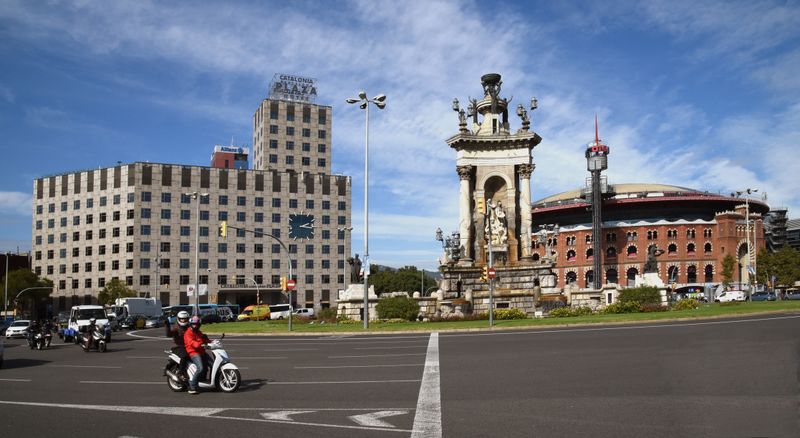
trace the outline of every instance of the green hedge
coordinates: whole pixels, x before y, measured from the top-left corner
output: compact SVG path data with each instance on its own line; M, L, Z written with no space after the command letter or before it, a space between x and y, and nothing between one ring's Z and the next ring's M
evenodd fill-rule
M582 306L572 308L568 307L564 307L551 310L548 314L551 317L569 317L584 316L593 314L594 312L590 307Z
M379 319L391 319L398 318L409 321L415 321L419 313L419 305L412 299L407 296L394 296L392 297L381 298L376 306L376 309Z
M672 310L678 311L685 310L691 310L699 308L700 304L698 300L692 299L686 299L675 302L672 306Z
M637 287L624 289L618 293L618 301L622 303L630 303L635 302L641 304L661 304L661 296L658 288L651 286L641 286Z

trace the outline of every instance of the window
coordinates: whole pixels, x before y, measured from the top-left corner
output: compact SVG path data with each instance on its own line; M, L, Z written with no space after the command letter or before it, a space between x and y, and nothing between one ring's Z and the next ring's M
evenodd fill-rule
M246 220L246 213L244 212L237 212L236 215L236 220L239 222L245 222Z
M338 201L337 206L338 210L341 211L346 211L346 202L344 201Z
M161 199L162 203L170 203L171 201L171 193L165 192L161 194Z
M313 254L314 252L314 245L312 244L307 244L305 247L305 253L308 254Z
M228 219L228 215L226 211L222 211L218 212L218 220L221 221L227 221Z
M80 204L81 204L80 200L75 200L73 204L73 209L76 210L80 209Z
M161 212L161 219L167 219L165 220L171 219L171 210L169 209L162 209Z
M309 199L307 200L306 201L306 206L305 208L310 210L313 209L314 209L314 201L313 199Z
M280 223L281 221L281 217L280 213L273 213L272 216L272 222L275 223Z
M712 247L711 243L705 243L704 248L704 252L707 253L711 253L712 251Z
M269 125L269 133L272 134L278 134L278 125Z
M257 212L254 214L254 218L255 222L263 222L263 216L264 216L262 212Z
M272 198L272 207L275 208L280 208L281 204L281 199L279 198Z
M240 206L246 206L246 197L244 196L237 196L237 205Z
M128 193L127 196L127 202L129 203L133 203L135 200L135 194L133 193Z
M325 139L327 135L326 130L319 130L318 133L318 138L321 139Z
M285 164L290 165L294 164L294 156L286 156L285 159Z
M286 141L286 150L294 150L294 141Z
M278 156L274 154L270 154L269 157L269 163L273 163L274 164L278 163Z
M171 227L167 225L162 225L161 228L161 235L164 236L169 236L171 233Z
M256 197L254 201L254 205L257 207L263 207L264 205L264 198L262 197Z
M326 145L324 144L318 144L318 152L321 153L325 153L326 151Z
M140 269L149 269L150 267L150 259L146 258L141 258L140 261Z
M236 268L239 269L245 269L245 260L243 259L237 259L236 262Z
M152 195L151 192L147 191L141 193L141 201L144 202L151 202ZM105 197L101 197L101 206L105 205L104 198Z
M228 205L228 197L225 195L220 195L218 200L218 204L221 205Z
M269 148L272 149L277 149L278 147L278 141L275 139L273 139L269 141Z
M294 127L290 126L287 126L285 130L287 136L294 136L295 134L295 132Z
M227 253L227 244L225 243L220 242L219 244L218 242L218 252L221 253Z
M203 210L199 211L199 219L204 221L208 221L210 217L210 212L207 210Z
M88 198L86 201L86 208L93 208L93 198Z
M301 160L302 165L305 166L309 166L311 161L310 157L302 157Z
M143 219L147 219L151 218L151 209L149 208L142 208L141 211L141 218ZM104 218L105 213L100 213L100 221L103 222L105 221L105 216Z
M298 203L297 199L290 199L289 202L289 208L290 208L294 209L298 207Z
M99 200L99 206L103 207L107 205L107 197L103 196L101 196ZM149 192L143 192L142 201L150 201ZM147 193L148 194L147 199L145 199L145 193Z
M190 204L191 202L191 195L183 193L180 196L180 202L183 204Z
M318 167L325 167L326 165L326 159L324 158L318 158Z
M302 131L302 137L310 138L311 134L311 130L308 128L303 128Z
M180 252L188 253L190 250L190 243L188 242L180 242L179 246Z
M220 269L227 269L227 260L225 259L218 259L217 268Z
M190 236L191 234L191 230L190 226L180 226L180 236Z
M140 251L143 252L149 252L151 247L151 246L150 242L146 241L141 241L140 244Z
M243 243L237 243L236 246L236 252L239 253L245 253L246 251L246 245Z
M303 142L302 145L302 151L305 152L310 152L311 150L311 148L310 143L306 142Z
M314 260L307 259L305 262L305 268L308 269L313 269L314 267Z
M190 210L180 210L180 219L184 220L188 220L191 219L191 215Z
M186 258L183 258L179 260L179 265L181 269L189 269L190 267L190 259Z

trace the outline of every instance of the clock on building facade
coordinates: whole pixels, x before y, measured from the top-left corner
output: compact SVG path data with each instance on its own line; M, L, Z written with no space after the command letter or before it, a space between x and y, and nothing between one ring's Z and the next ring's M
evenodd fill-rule
M297 214L289 214L289 237L295 240L300 239L309 240L313 238L315 234L314 215L303 213Z

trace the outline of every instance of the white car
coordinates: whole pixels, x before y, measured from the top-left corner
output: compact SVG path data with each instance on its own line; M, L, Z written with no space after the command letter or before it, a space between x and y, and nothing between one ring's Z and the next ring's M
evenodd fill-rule
M722 293L716 297L715 301L719 302L746 301L747 297L745 292L740 290L729 290Z
M313 318L315 314L315 312L313 308L299 308L294 311L294 315L297 317L302 318Z
M27 334L26 331L30 324L30 320L14 320L11 324L6 330L6 338L25 338Z

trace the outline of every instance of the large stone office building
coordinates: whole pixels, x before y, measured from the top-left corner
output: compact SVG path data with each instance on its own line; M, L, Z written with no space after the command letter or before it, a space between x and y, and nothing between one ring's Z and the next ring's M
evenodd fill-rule
M331 108L306 102L297 103L297 111L304 115L307 107L314 117L297 120L300 130L286 131L293 122L286 112L294 103L269 98L260 105L254 118L254 139L260 138L263 124L279 126L284 147L275 153L282 158L275 164L267 152L266 165L261 160L265 153L262 143L255 143L256 170L139 162L45 177L34 180L32 267L37 274L52 279L57 287L52 295L54 308L62 310L76 304L95 303L98 292L112 279L117 278L142 295L159 297L164 305L189 304L195 301L187 295L187 287L197 282L208 285L208 295L200 295L200 302L236 303L242 306L255 303L257 295L262 303L286 302L287 296L280 292L280 278L287 276L289 257L298 288L293 300L297 306L323 308L335 305L337 290L345 286L345 260L350 251L350 234L340 230L351 226L351 177L330 174ZM305 129L314 131L314 148L305 148ZM227 237L218 236L219 225L224 221L229 227ZM273 119L270 110L279 101L279 119ZM286 244L290 257L276 240L268 236L273 235ZM298 148L287 147L289 141L297 141ZM191 194L199 193L199 205Z

